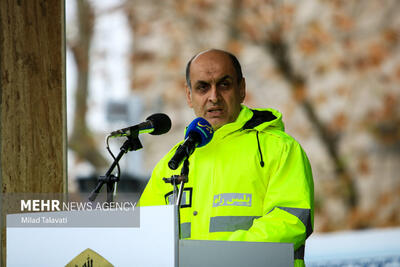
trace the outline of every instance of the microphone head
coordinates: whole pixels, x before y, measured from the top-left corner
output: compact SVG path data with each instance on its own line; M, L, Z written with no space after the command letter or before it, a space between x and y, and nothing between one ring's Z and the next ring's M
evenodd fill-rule
M147 119L146 117L146 121L150 121L152 123L154 130L149 134L154 135L159 135L167 133L171 128L171 121L169 117L165 114L161 113L157 113L152 115L150 115Z
M201 147L209 143L213 137L214 131L211 125L208 121L201 117L198 117L190 123L186 130L185 139L188 137L191 132L194 132L200 135L201 139L201 141L198 145L197 147Z

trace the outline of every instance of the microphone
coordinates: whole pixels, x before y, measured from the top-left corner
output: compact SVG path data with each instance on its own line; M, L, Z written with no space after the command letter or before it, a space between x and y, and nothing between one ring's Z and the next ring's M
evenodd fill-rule
M143 133L148 133L154 135L160 135L166 133L170 130L171 126L171 121L169 117L165 114L161 113L156 113L146 118L146 121L136 125L121 129L111 132L109 136L112 137L118 137L136 135Z
M194 151L196 147L200 147L204 146L210 142L213 136L214 131L210 123L206 120L204 118L198 117L190 123L187 128L185 136L185 141L177 149L174 155L168 163L169 169L176 170L184 160L188 158Z

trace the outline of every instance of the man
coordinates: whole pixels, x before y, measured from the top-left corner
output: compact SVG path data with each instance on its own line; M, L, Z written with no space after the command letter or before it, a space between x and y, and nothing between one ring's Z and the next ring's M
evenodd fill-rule
M198 54L189 61L186 72L187 79L186 92L187 104L193 109L196 116L204 118L211 123L215 131L213 138L208 145L196 149L189 159L190 165L189 181L185 186L185 192L181 206L181 230L183 238L210 240L219 240L263 242L285 242L294 244L295 254L295 265L303 266L305 240L313 231L313 183L310 165L306 156L299 144L284 132L280 113L271 109L250 109L242 104L246 93L245 84L240 65L235 56L227 52L213 49ZM165 205L171 202L172 186L163 182L162 178L181 173L169 169L167 164L177 148L179 143L158 163L140 201L141 205Z

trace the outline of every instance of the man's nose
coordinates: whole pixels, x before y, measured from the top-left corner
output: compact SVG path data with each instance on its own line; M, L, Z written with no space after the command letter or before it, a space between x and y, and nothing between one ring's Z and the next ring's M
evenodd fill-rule
M218 91L215 85L214 84L211 88L209 96L209 101L215 104L218 103L220 96Z

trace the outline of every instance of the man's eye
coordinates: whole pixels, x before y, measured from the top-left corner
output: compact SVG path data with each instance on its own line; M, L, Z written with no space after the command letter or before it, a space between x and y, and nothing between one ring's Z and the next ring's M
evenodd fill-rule
M220 82L219 85L221 88L228 88L230 85L231 84L227 81L222 81L224 82Z
M196 88L198 91L202 91L202 92L207 90L208 89L208 85L206 84L198 84L200 85L196 86Z

